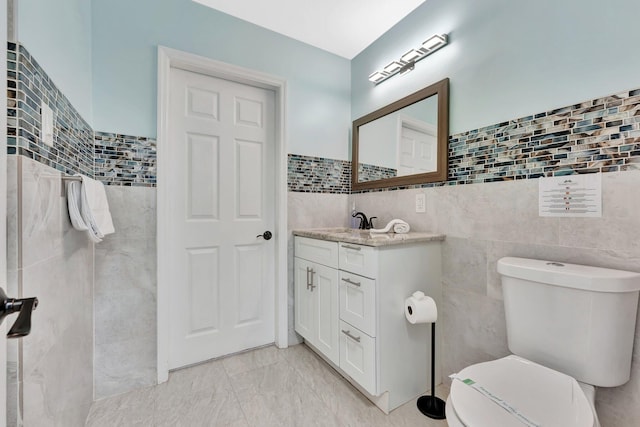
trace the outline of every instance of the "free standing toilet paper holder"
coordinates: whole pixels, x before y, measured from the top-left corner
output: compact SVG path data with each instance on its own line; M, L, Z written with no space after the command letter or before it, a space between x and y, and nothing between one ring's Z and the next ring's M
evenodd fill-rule
M436 396L435 395L435 322L432 323L431 344L431 396L420 396L417 401L417 406L421 413L433 419L446 419L445 408L446 402ZM412 310L409 306L408 310Z

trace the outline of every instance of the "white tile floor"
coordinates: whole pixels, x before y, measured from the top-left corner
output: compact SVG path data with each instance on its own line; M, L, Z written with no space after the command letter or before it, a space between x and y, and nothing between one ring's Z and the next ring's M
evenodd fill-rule
M382 412L304 345L297 345L284 350L269 347L198 365L171 373L167 383L95 402L92 407L87 420L86 426L273 426L365 426L369 427L416 426L446 427L446 421L431 420L420 413L412 401L386 415ZM446 387L438 387L437 394L444 399L449 391Z

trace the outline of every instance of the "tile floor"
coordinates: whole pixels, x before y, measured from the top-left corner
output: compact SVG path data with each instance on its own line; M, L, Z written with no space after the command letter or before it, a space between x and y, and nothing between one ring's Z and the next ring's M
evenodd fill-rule
M411 401L386 416L328 365L302 344L284 350L268 347L172 372L167 383L94 402L85 425L93 427L102 426L267 426L352 426L381 427L404 426L446 427L446 421L436 421L423 416ZM446 398L448 390L444 385L437 388L438 396Z

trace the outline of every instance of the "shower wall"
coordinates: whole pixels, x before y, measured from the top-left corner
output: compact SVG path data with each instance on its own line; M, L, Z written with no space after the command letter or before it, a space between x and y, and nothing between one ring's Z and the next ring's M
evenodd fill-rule
M9 42L8 57L8 228L8 287L11 294L22 297L37 296L41 302L33 314L31 335L18 340L10 340L10 375L14 373L7 392L10 397L8 425L83 425L93 399L93 302L94 248L85 235L71 228L66 208L66 199L61 192L61 174L83 173L93 177L93 141L91 129L25 48ZM44 145L39 138L40 120L40 106L43 101L53 108L55 121L54 148Z

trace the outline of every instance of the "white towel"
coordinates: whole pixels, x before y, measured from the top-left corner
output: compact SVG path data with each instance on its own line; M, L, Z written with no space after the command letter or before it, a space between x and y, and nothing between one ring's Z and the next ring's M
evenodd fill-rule
M104 185L100 182L84 176L82 176L81 197L80 212L85 223L87 224L89 237L95 242L101 241L104 236L115 232L109 208Z
M386 233L393 229L394 233L401 234L408 233L410 229L409 224L404 221L400 219L394 219L388 223L383 229L371 229L369 232L373 234L378 233Z
M82 218L80 210L81 182L77 181L69 181L66 186L67 202L70 220L73 226L76 230L87 231L88 227Z
M396 234L405 234L409 232L410 228L409 224L403 221L404 222L399 222L393 225L393 229Z

